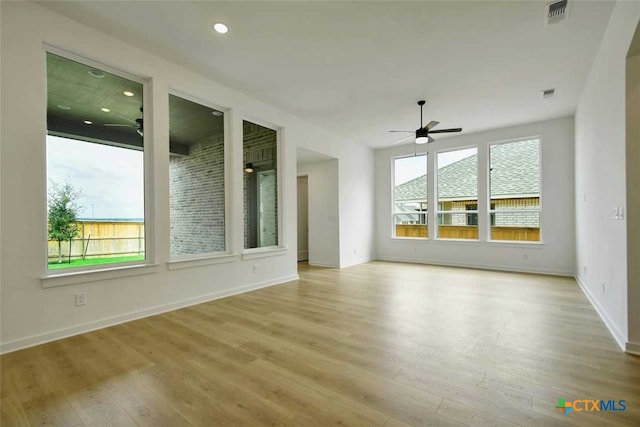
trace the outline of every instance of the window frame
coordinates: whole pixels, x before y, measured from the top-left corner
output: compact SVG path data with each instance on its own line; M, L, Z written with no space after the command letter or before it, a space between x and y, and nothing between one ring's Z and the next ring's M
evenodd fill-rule
M142 135L144 202L145 256L143 260L119 262L72 267L61 269L48 269L48 234L45 226L45 232L43 236L44 266L44 273L41 278L43 287L54 287L115 277L123 277L156 271L157 264L154 202L154 180L153 173L154 157L151 142L153 138L153 121L151 108L143 108L142 117L145 123L151 123ZM49 53L132 81L142 85L142 106L152 106L152 87L150 79L128 72L104 62L94 60L47 43L43 43L42 53L45 76L45 93L47 92L48 80L46 69L46 58ZM46 104L44 110L45 133L43 140L44 148L45 172L43 185L45 197L44 202L45 224L48 216L47 198L48 194L48 170L46 166L48 152L46 138L49 134ZM44 96L47 101L49 96Z
M405 154L391 157L391 220L391 238L399 240L424 241L430 240L429 233L429 225L430 203L427 196L426 206L427 210L423 212L418 212L414 215L424 215L425 221L425 225L427 229L427 237L418 237L396 236L396 227L395 219L397 215L406 215L408 213L396 212L395 187L395 182L396 160L416 157L421 156L425 156L425 173L427 177L427 185L425 189L428 195L429 185L429 151L419 153Z
M232 233L230 216L231 200L231 184L232 174L229 131L231 127L231 109L210 101L206 99L195 96L170 86L167 92L167 108L169 104L170 95L176 96L191 102L223 112L223 148L224 152L223 156L224 178L224 219L225 223L224 227L225 233L224 240L225 250L196 254L189 254L172 256L170 246L168 263L170 269L185 268L190 265L197 266L224 262L233 260L235 256L231 243L230 234ZM169 208L169 227L171 227L171 211ZM171 191L171 185L169 181L168 190ZM169 240L171 239L171 232L169 228ZM168 119L169 132L170 130L170 119ZM166 155L170 156L169 151Z
M454 214L465 215L465 222L469 214L475 214L479 216L480 210L479 210L481 175L480 153L482 149L482 143L476 143L444 148L433 151L435 167L434 176L434 205L437 209L434 211L435 217L435 240L442 241L477 242L482 241L481 236L481 229L480 224L476 225L478 238L474 239L454 238L443 238L439 236L440 219L440 214ZM438 190L438 155L442 153L447 153L457 151L469 150L467 149L476 149L476 195L475 204L479 207L474 210L466 210L456 211L439 209L441 203Z
M285 242L286 235L283 204L284 200L283 194L286 189L284 181L284 174L285 166L283 160L283 153L285 146L285 128L281 126L245 115L241 115L239 119L240 141L239 160L235 162L240 166L240 183L243 183L244 165L243 161L244 145L244 141L243 122L246 121L272 130L276 132L276 174L277 208L278 244L273 246L250 248L244 248L244 226L243 224L240 242L242 260L282 255L288 253L288 248ZM242 188L241 196L243 201L241 204L243 219L245 214L244 197L244 188Z
M524 141L537 140L538 144L538 181L539 185L538 194L538 208L533 208L519 209L515 212L519 213L534 212L538 213L539 237L539 241L513 240L505 240L491 239L491 222L487 227L487 242L497 244L535 245L539 245L544 244L543 239L543 182L542 178L543 162L543 147L541 134L532 136L527 136L496 141L490 141L486 143L487 159L487 199L488 213L487 217L500 213L514 213L514 210L495 209L491 209L491 152L491 147Z

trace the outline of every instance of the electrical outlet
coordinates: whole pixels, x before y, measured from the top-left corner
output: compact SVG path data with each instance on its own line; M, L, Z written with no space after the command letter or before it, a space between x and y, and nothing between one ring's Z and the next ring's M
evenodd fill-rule
M524 260L528 260L529 257L528 254L524 253L526 254L523 254L523 258Z
M77 293L75 296L75 302L76 306L83 306L87 304L87 293L85 292L81 293Z
M605 283L602 283L602 293L605 294L606 288L606 287Z
M585 265L583 265L583 270L584 274L587 274L587 266Z
M258 264L253 264L253 273L257 273L258 269Z

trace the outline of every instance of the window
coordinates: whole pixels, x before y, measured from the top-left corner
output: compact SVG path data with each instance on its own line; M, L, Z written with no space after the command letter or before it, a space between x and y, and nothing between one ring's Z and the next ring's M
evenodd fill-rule
M478 214L476 213L471 213L467 215L467 225L478 225ZM477 211L478 208L477 204L469 204L465 206L467 210ZM491 213L490 217L491 225L495 225L495 214ZM495 205L493 202L491 205L491 209L495 209Z
M490 145L490 191L491 207L490 212L492 217L490 240L525 241L540 241L540 141L536 139L531 139L494 145Z
M192 256L225 251L225 178L224 113L218 110L174 95L169 95L170 153L169 165L170 179L170 253L172 257Z
M477 168L477 148L465 149L438 153L437 158L438 169L437 173L438 221L438 238L447 239L478 239L477 208Z
M278 136L275 130L247 121L243 121L243 163L244 177L243 181L244 191L244 249L278 246L279 242L278 223L278 192L277 155Z
M393 209L394 237L424 238L428 237L428 231L427 220L428 216L427 201L427 155L419 155L410 157L394 159L394 198Z
M145 252L143 85L128 78L47 52L47 126L46 149L47 153L48 249L48 268L53 269L145 260Z

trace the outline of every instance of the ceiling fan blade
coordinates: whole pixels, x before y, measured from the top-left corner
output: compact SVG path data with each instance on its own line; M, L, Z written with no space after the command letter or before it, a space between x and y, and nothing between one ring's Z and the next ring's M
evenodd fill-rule
M426 142L430 143L435 142L435 138L434 140L431 136L426 136L428 137L428 141Z
M431 121L424 127L428 130L429 130L438 125L441 122L435 121Z
M443 133L448 133L461 132L462 130L462 128L452 128L448 129L443 129L439 130L429 131L430 134Z
M396 130L389 130L389 132L394 133L394 132L407 133L413 133L416 131L412 131Z
M137 127L137 125L131 124L106 124L103 126L110 127Z
M414 134L409 136L405 137L401 139L397 140L393 142L392 141L392 145L398 144L402 142L406 141L412 138L415 138Z

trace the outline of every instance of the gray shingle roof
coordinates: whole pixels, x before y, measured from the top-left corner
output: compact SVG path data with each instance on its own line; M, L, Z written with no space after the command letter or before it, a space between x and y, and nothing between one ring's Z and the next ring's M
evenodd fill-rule
M491 146L491 196L501 198L530 196L539 194L539 140L535 139ZM477 156L473 155L450 164L439 169L439 198L444 199L462 200L477 198ZM395 191L396 201L419 200L427 200L427 176L423 175L400 185L396 186Z

